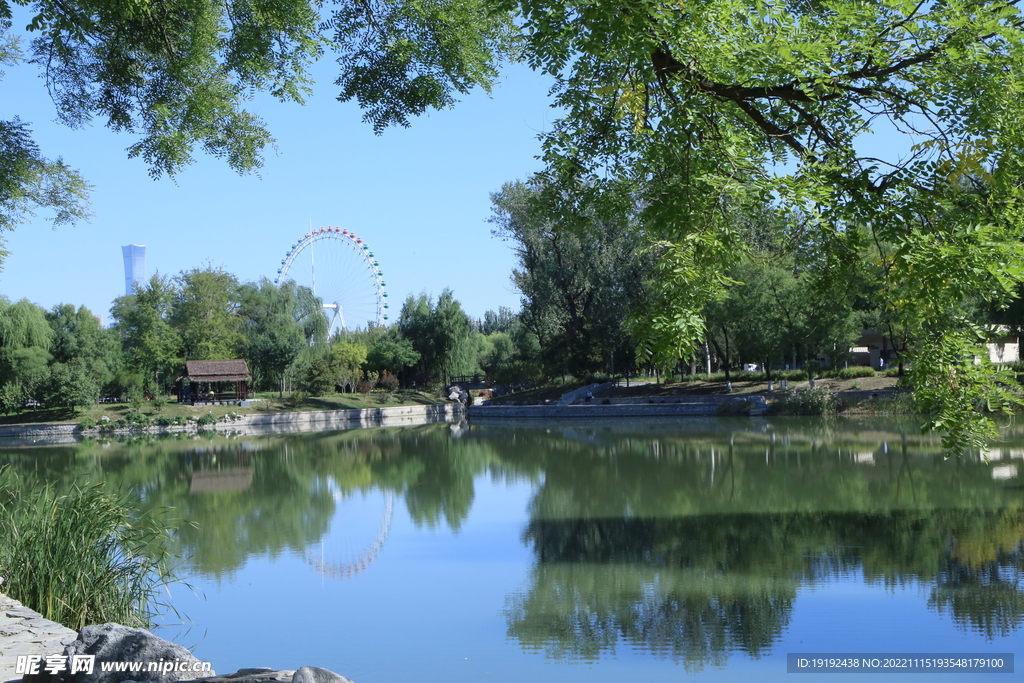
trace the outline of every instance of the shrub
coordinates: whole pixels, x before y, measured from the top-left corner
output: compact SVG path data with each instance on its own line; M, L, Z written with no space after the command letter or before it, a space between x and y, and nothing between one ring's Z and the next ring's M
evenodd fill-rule
M7 414L15 413L20 411L29 397L28 391L22 382L15 380L4 383L0 388L0 413Z
M171 426L177 423L177 418L173 418L166 416L160 416L155 419L156 425L163 427Z
M363 379L356 383L356 391L361 394L368 395L372 390L374 386L374 382L367 379Z
M85 418L79 422L78 427L80 430L84 431L92 429L97 426L97 422L91 418Z
M208 412L208 413L202 416L196 421L199 426L207 426L215 424L217 422L217 418L212 412Z
M824 377L830 377L838 379L852 379L870 377L876 376L876 372L872 368L865 366L851 366L853 367L842 368L824 373Z
M382 372L378 381L378 386L390 393L394 393L399 387L399 380L395 375L387 371Z
M801 381L805 381L809 378L805 370L785 370L783 371L779 371L774 374L774 377L779 380L784 380L797 382Z
M50 488L27 488L10 469L0 468L0 573L5 577L4 592L39 612L46 618L77 630L87 624L115 622L131 626L148 627L158 589L169 577L164 560L164 549L168 538L167 525L146 514L136 520L126 499L105 494L99 485L75 485L67 495L58 495Z
M793 392L784 396L772 404L772 412L776 414L799 415L820 415L837 413L841 408L841 403L838 397L823 387Z
M293 391L285 400L286 405L292 408L299 408L304 404L308 397L306 393L302 391Z

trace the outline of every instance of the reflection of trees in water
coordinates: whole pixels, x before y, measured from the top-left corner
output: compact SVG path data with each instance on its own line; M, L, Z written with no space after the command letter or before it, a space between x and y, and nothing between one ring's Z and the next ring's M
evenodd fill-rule
M678 658L693 668L720 663L736 649L757 656L768 650L788 624L797 586L823 583L861 571L866 581L894 585L918 582L933 585L930 607L950 611L959 627L976 629L989 637L1007 635L1024 623L1021 546L1024 541L1024 510L1008 510L951 510L927 513L896 511L889 513L811 512L776 514L694 515L664 518L532 519L524 535L538 560L527 592L512 599L506 614L509 634L527 648L547 651L550 656L592 658L614 649L619 642Z
M1014 558L1007 558L1005 563L993 563L980 569L964 567L954 562L941 574L940 579L929 595L929 606L941 613L950 612L955 623L967 630L974 630L990 638L1007 636L1018 630L1024 621L1024 594L1021 582L1023 567L1019 551Z
M457 530L469 515L474 497L473 479L496 461L488 444L467 439L453 439L447 424L420 427L373 429L255 438L243 442L228 440L116 444L107 450L95 445L25 450L12 457L17 468L35 481L52 483L61 491L77 481L106 481L109 488L125 492L139 510L170 508L181 521L171 553L184 576L195 574L219 578L234 572L253 556L276 557L289 552L304 557L306 548L323 540L339 507L335 498L376 491L402 496L414 523L432 528L443 524ZM232 478L231 485L192 486L197 479L214 480L221 474L245 470L245 477Z
M524 648L541 651L555 658L594 659L614 651L621 643L680 661L692 670L725 663L731 651L741 650L755 657L767 652L782 632L791 612L796 586L793 582L765 577L751 577L632 565L569 564L539 564L531 574L531 590L511 597L506 610L509 637L517 638Z
M1004 637L1019 629L1024 621L1024 515L1019 511L1001 511L997 513L967 516L956 521L949 546L938 571L937 580L929 599L929 605L938 611L950 613L955 623L963 628L976 630L989 638Z

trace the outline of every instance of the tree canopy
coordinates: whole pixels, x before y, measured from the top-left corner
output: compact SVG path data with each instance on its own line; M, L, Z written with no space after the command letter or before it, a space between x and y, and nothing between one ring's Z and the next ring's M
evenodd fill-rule
M262 119L246 107L257 93L266 93L283 102L302 103L311 90L311 64L331 53L338 63L338 100L358 100L377 133L389 125L409 125L409 118L432 108L447 108L477 85L489 89L501 61L512 50L514 34L509 14L491 12L484 0L438 0L427 3L342 2L326 8L320 0L181 0L108 2L104 0L0 0L0 65L27 61L38 66L62 122L76 129L96 121L133 137L127 155L144 159L152 176L174 175L193 162L196 149L224 160L235 170L243 173L261 167L263 150L275 140ZM0 123L0 230L10 229L38 209L48 210L54 223L70 222L88 216L88 184L60 159L48 160L32 140L30 126L16 117Z
M705 330L700 310L729 284L727 272L745 248L728 216L728 207L771 208L801 218L789 247L816 251L824 279L847 278L867 243L879 244L881 290L919 341L911 354L911 373L919 401L954 450L993 434L992 423L972 409L979 400L998 410L1010 400L983 359L986 331L961 314L965 302L976 296L1005 304L1024 276L1021 236L1021 92L1024 87L1024 31L1017 1L974 0L930 3L911 0L780 2L734 0L688 3L524 0L508 6L520 14L529 62L559 78L555 102L567 112L545 139L546 175L567 221L584 211L610 210L630 201L644 206L640 222L659 260L646 310L636 317L645 352L666 357L691 355ZM887 133L887 149L870 146L871 133Z
M698 4L639 0L454 0L340 3L328 8L313 0L186 0L107 2L100 0L0 0L0 62L25 59L11 30L14 6L28 6L29 59L41 68L63 121L76 127L98 118L111 128L139 135L128 153L145 159L153 175L173 174L191 162L194 148L226 159L237 170L255 169L272 135L243 104L259 90L285 101L301 101L309 89L308 65L332 51L339 64L339 100L357 100L377 132L433 107L446 107L476 84L488 88L503 58L519 58L556 78L553 104L565 114L542 137L551 220L567 226L641 206L636 228L656 261L643 308L633 316L641 353L666 360L692 355L707 331L703 310L730 285L729 271L746 248L727 213L737 207L800 217L787 247L817 254L820 277L833 283L852 278L867 245L874 245L880 297L915 344L906 353L919 404L947 434L947 447L955 450L994 434L992 422L972 409L979 403L1001 410L1012 400L984 357L987 330L962 312L969 301L1005 306L1024 279L1022 236L1024 25L1017 0L785 0L710 0ZM48 205L68 220L83 213L84 181L35 150L26 124L12 119L0 127L0 220ZM874 133L886 133L886 148L870 144Z

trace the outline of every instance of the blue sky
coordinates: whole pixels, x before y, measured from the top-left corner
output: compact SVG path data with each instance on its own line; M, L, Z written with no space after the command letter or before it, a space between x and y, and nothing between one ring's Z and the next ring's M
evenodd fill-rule
M408 294L438 295L448 286L473 318L504 305L519 310L519 297L509 281L515 259L508 245L490 234L490 195L504 184L540 169L538 132L548 129L555 116L547 95L551 80L519 66L507 68L491 96L478 90L451 109L417 118L410 129L390 129L376 137L356 105L336 102L335 64L327 59L316 67L316 94L303 106L259 98L249 108L264 118L277 141L278 151L269 150L259 175L238 176L222 161L204 156L173 179L152 180L143 161L128 159L125 150L136 138L107 130L101 123L75 131L54 122L57 115L35 66L23 65L5 68L0 120L17 115L30 124L43 154L77 167L94 186L91 222L54 229L41 217L5 235L9 254L0 273L0 293L13 301L24 297L47 308L59 303L83 304L108 321L111 301L125 292L121 246L132 243L147 245L147 271L172 275L210 263L248 281L274 276L286 251L311 226L337 226L353 230L373 249L384 273L393 314Z

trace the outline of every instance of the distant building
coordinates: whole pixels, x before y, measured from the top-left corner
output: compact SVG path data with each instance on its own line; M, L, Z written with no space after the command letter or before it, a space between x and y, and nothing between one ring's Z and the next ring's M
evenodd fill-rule
M122 247L124 263L126 294L130 295L134 293L136 283L145 282L146 278L145 255L146 246L142 245L130 244Z

